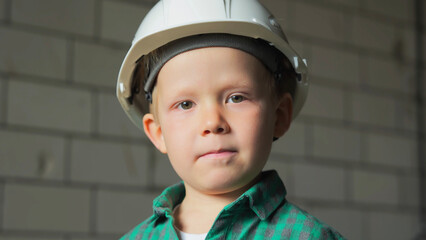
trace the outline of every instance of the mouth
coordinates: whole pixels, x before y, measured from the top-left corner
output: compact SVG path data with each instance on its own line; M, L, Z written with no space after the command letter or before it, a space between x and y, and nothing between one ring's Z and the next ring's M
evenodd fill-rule
M218 150L210 151L203 154L198 157L200 160L200 158L211 159L219 159L226 158L234 156L237 152L237 151L230 149L220 149Z

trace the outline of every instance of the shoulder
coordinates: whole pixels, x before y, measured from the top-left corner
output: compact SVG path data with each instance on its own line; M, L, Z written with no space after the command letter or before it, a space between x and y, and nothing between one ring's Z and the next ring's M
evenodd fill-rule
M298 236L298 239L326 239L324 240L333 239L345 239L343 236L330 226L320 220L299 207L287 201L283 201L285 202L280 206L272 217L278 220L279 225L283 226L282 233L284 236L293 239L294 236Z
M119 239L122 240L132 240L149 239L157 234L160 234L164 228L164 224L160 224L162 223L158 221L160 219L154 215L152 215L152 216L141 223L139 224Z

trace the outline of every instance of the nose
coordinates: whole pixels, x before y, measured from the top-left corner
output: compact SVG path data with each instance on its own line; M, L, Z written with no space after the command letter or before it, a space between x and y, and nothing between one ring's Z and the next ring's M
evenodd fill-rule
M229 132L230 131L230 127L225 117L223 111L217 106L213 106L215 107L210 107L205 109L201 114L202 114L202 131L201 131L203 136L206 136L210 134L225 134Z

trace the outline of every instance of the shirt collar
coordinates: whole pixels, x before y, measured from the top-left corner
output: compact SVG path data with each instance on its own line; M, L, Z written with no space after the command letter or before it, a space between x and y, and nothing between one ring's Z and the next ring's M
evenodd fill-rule
M285 198L286 194L286 190L283 183L275 170L269 170L271 171L262 172L259 181L243 194L236 200L224 208L225 211L232 211L239 208L243 205L247 206L262 220L268 218L271 213L275 211ZM185 196L185 188L183 182L181 182L165 189L162 194L155 199L153 203L154 214L158 216L171 216L173 209L176 205L180 204Z

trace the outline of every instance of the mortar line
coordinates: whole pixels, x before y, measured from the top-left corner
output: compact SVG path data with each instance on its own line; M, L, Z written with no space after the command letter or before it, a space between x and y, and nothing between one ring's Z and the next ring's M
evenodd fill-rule
M71 165L72 157L72 138L71 136L67 136L65 137L64 146L64 154L63 159L64 157L63 172L63 180L65 184L70 184L72 180L71 181L72 169L72 163Z
M96 236L97 222L97 216L98 212L97 205L99 190L97 186L95 186L90 189L90 198L89 207L90 205L89 214L89 235L94 236Z
M100 116L99 118L100 110L99 93L95 88L91 93L91 99L90 103L91 107L90 122L90 128L89 132L93 133L90 135L95 136L99 136L100 134L100 128L99 124Z
M4 124L5 125L7 124L8 114L8 99L9 93L8 95L9 85L9 81L10 81L9 77L6 77L4 80L0 81L0 83L2 88L1 95L1 108L2 112L0 114L1 118L0 119L0 124Z
M5 206L5 197L6 199L5 192L5 182L2 180L0 180L0 232L2 232L4 228L5 210L4 212Z
M75 82L74 75L74 71L75 65L74 67L75 51L75 40L73 39L69 39L67 40L66 57L66 74L65 78L67 83L71 83Z

